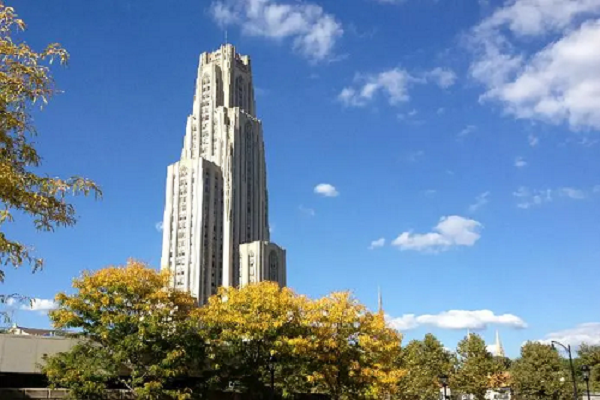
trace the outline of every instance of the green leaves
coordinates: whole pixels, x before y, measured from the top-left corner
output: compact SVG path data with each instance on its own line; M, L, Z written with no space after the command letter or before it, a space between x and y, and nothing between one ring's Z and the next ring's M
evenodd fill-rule
M487 351L485 343L479 335L475 334L470 334L457 345L457 352L458 360L456 373L451 378L450 384L452 388L461 393L474 395L477 400L483 400L487 389L490 388L490 379L495 372L494 363L492 355Z
M53 388L61 388L66 387L70 389L69 398L74 399L103 399L107 385L119 375L118 364L113 363L110 353L103 348L87 342L83 342L73 347L69 352L61 353L52 357L44 357L45 364L42 368L42 372L46 374Z
M445 350L441 342L432 334L427 334L423 341L413 340L403 349L401 358L402 366L406 371L406 375L401 382L400 398L403 400L430 400L438 397L441 385L438 381L438 377L443 374L450 375L452 371L454 361L451 353Z
M558 353L548 345L536 342L527 342L521 349L521 357L513 362L511 369L512 388L519 397L523 399L543 399L547 398L566 399L572 396L572 382L570 375Z

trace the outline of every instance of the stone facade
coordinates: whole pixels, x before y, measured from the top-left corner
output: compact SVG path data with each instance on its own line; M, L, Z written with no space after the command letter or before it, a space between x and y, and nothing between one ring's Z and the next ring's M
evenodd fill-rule
M262 123L256 116L250 57L237 54L233 45L224 45L217 51L200 55L192 113L188 118L180 161L168 167L166 200L163 224L163 242L161 268L170 268L174 273L173 286L188 291L202 304L221 286L237 286L245 284L240 274L240 245L256 242L269 242L267 178ZM183 165L190 173L182 177ZM279 251L279 256L285 257L285 252Z
M262 281L269 280L278 283L281 287L286 286L286 257L285 250L272 243L261 241L254 242L240 245L240 262L239 260L240 269L239 273L241 286Z

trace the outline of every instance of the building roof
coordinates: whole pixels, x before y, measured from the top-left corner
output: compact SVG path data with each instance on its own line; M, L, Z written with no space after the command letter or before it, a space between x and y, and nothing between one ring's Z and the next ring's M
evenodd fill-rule
M22 331L24 333L29 335L40 336L53 336L57 333L56 332L55 330L46 329L32 328L28 328L14 325L11 329L10 327L9 331L11 331L17 329Z

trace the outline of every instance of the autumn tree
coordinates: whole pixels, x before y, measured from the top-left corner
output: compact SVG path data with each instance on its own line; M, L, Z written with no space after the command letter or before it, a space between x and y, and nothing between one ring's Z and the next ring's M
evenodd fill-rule
M445 349L440 341L432 334L427 334L422 341L418 340L413 340L406 345L403 349L401 358L402 362L402 367L406 370L406 374L401 381L401 390L398 398L405 400L429 400L437 398L440 392L441 385L438 381L438 377L443 374L448 376L452 373L454 361L451 353Z
M5 224L13 222L16 216L26 216L31 218L36 229L43 231L51 231L60 226L70 226L76 222L75 208L66 200L69 194L100 194L100 190L92 181L79 177L64 179L42 175L39 171L41 158L32 139L36 136L37 132L33 123L32 112L35 104L46 104L57 92L49 67L54 60L66 64L68 57L67 51L57 44L51 44L40 52L36 52L24 42L17 40L18 32L25 30L25 23L19 18L12 7L7 7L0 0L0 202L4 206L0 210L0 265L18 267L25 263L33 266L34 271L42 266L43 260L35 256L27 245L8 237L5 232ZM4 281L4 271L0 268L0 282ZM1 295L0 302L4 302L7 296Z
M311 334L296 341L297 353L303 355L304 371L311 391L329 395L332 399L375 398L395 394L398 389L398 382L405 372L398 364L401 341L401 335L386 324L383 313L371 313L347 292L339 292L310 302L307 306L304 321Z
M455 374L451 377L450 384L453 390L462 394L469 394L474 396L478 400L483 400L487 389L490 388L490 378L494 372L494 363L492 355L487 350L484 340L478 334L469 334L457 345L457 364Z
M561 357L551 346L537 342L527 342L521 349L520 358L514 361L511 368L511 372L512 388L516 396L520 399L528 400L547 399L568 399L571 387L570 376L565 369Z
M207 345L209 368L212 372L211 386L216 389L224 389L231 383L239 384L245 391L255 395L266 394L269 380L269 360L273 356L276 360L277 387L284 392L290 391L292 387L298 387L292 382L298 378L294 366L294 339L301 335L303 310L306 299L287 288L280 289L276 283L266 281L240 288L224 287L219 288L218 293L210 298L208 304L196 311L202 326L203 339Z
M58 308L49 314L55 327L61 329L75 329L82 342L67 354L60 354L47 360L44 370L52 386L71 388L71 394L75 399L82 395L101 394L106 388L109 381L117 381L131 390L141 399L156 399L163 395L179 399L188 398L189 388L177 388L178 380L195 375L204 367L203 345L197 333L198 322L192 318L192 311L196 309L196 302L189 294L168 287L169 277L168 271L159 272L140 262L131 260L124 266L111 266L95 272L86 272L73 282L74 294L59 293L56 297ZM79 360L89 357L82 368Z

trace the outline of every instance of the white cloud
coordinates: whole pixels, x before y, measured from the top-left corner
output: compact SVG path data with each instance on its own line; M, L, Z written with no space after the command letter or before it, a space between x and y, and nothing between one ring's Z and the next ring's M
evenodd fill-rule
M460 131L458 135L459 138L461 138L465 137L469 135L477 130L477 127L474 125L468 125Z
M316 214L315 210L311 208L305 207L302 205L301 204L298 208L300 212L311 217L314 217Z
M292 39L294 50L312 61L323 61L331 58L336 42L344 33L341 23L331 14L326 13L321 6L312 3L291 1L285 2L274 0L218 0L211 3L210 12L214 20L221 26L239 26L244 34L249 36L262 37L275 40Z
M395 318L386 315L386 319L389 325L396 329L400 331L404 331L414 329L420 325L415 314L406 314L402 316Z
M576 327L550 333L542 340L540 342L549 344L553 340L560 342L566 345L577 346L583 343L594 345L600 345L600 322L591 322L577 325Z
M405 120L410 119L418 114L418 111L415 109L413 109L406 113L399 113L397 116L399 120Z
M539 143L539 138L535 136L532 134L531 133L528 137L528 142L531 147L536 147Z
M596 0L510 0L473 29L469 39L475 56L470 69L472 77L484 84L485 92L480 99L496 101L501 104L507 112L518 118L536 119L555 124L567 123L573 130L586 129L600 129L600 77L597 73L600 68L600 52L596 51L600 38L600 19L595 19L600 13L600 2Z
M479 209L484 206L489 202L489 197L490 193L491 192L487 191L482 193L477 196L474 203L469 206L469 212L473 213Z
M518 168L522 168L526 166L528 164L523 157L518 157L515 159L514 166Z
M370 250L377 248L383 247L385 244L385 238L379 238L379 239L372 241L369 247Z
M162 232L163 230L163 221L161 221L156 223L155 224L155 228L158 232Z
M338 100L347 106L361 107L366 105L373 100L378 93L384 94L387 98L390 105L395 105L405 102L409 100L408 87L411 83L416 82L416 79L410 75L407 71L399 68L395 68L373 75L367 75L357 74L354 79L355 83L354 87L347 87L342 90L338 96Z
M425 74L426 79L433 80L436 84L442 88L447 88L451 86L456 82L457 78L456 74L452 70L438 67L430 71Z
M558 190L559 194L565 197L566 197L577 200L581 200L586 198L587 194L582 190L569 187L563 187Z
M517 207L525 209L551 202L558 196L574 200L582 200L588 198L588 192L585 190L568 187L563 187L556 189L533 190L527 187L522 187L517 188L517 191L513 192L513 196L518 199Z
M327 183L323 183L316 185L314 188L314 193L321 195L325 197L336 197L340 194L339 193L336 188L332 185Z
M486 345L486 349L489 353L494 354L496 354L497 349L495 344L488 344L490 345Z
M43 314L47 313L47 312L57 308L57 303L52 299L46 299L34 298L30 300L25 300L21 303L13 298L9 298L6 303L9 307L20 303L19 310L39 312Z
M518 199L517 207L527 209L533 206L538 206L544 203L551 202L553 199L552 194L552 190L548 189L544 190L532 190L526 187L521 186L512 195Z
M387 317L388 323L395 328L401 331L413 329L424 325L431 326L442 329L463 330L467 329L476 330L481 330L486 329L490 325L499 325L509 327L516 329L522 329L527 327L526 322L521 318L512 314L507 314L497 315L493 312L489 310L449 310L434 315L426 314L417 316L414 314L406 314L397 318Z
M446 251L453 247L460 246L473 246L480 238L480 231L482 224L477 221L454 215L452 216L442 217L437 225L433 228L433 232L422 234L415 234L410 231L404 232L392 241L392 245L397 247L401 250L410 250L432 252Z
M393 106L407 102L411 99L408 92L409 87L413 84L424 84L431 81L443 88L447 88L453 85L456 80L456 75L452 70L439 67L420 75L420 77L414 76L404 69L396 67L376 74L356 74L354 80L354 85L346 87L338 94L337 99L346 106L361 107L365 106L372 102L379 93L386 97L389 104Z

